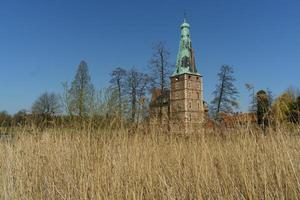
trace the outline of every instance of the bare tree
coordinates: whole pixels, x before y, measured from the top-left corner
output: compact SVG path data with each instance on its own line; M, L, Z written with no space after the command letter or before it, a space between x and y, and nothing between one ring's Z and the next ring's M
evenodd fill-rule
M61 99L61 103L64 110L66 114L70 115L72 114L71 101L69 90L69 86L67 82L63 82L62 84L63 90L63 92L60 97Z
M48 115L57 114L61 112L61 105L59 100L59 96L53 93L50 93L46 92L44 93L38 97L38 99L33 103L32 108L32 113L39 114L43 114Z
M169 82L170 70L171 66L169 62L169 56L170 54L166 47L165 43L164 43L160 41L153 45L153 50L154 52L149 62L149 67L151 71L151 78L152 86L155 87L160 88L162 92L163 91L168 88L169 88Z
M211 101L211 105L212 111L216 119L217 117L218 119L220 111L221 112L228 113L232 113L234 108L238 108L237 95L238 97L238 91L234 84L235 79L233 75L234 71L232 67L225 65L223 65L220 70L218 74L218 79L219 83L216 86L215 92L211 93L215 96L213 100Z
M91 78L89 74L87 63L85 61L81 61L79 65L78 69L69 91L70 106L70 110L72 114L76 114L80 116L83 116L88 114L90 110L91 105L93 101L94 89L93 85L91 82Z
M249 111L253 113L255 113L257 109L257 104L256 100L255 89L253 84L246 83L245 86L245 88L250 92L250 96L249 94L251 100L250 102Z
M130 105L130 118L132 122L133 122L137 121L138 117L138 113L141 103L145 97L145 93L146 93L149 81L150 80L148 75L138 71L137 69L133 67L127 73L127 80L126 93L128 96L129 101Z
M111 78L110 82L112 85L111 84L111 89L116 91L117 92L118 100L118 115L122 116L123 114L123 104L124 104L123 100L125 85L126 70L122 68L118 67L111 73Z
M161 95L163 95L166 89L170 88L169 87L170 81L169 83L169 78L171 74L171 66L169 62L169 56L170 54L166 47L165 43L164 43L160 41L153 45L153 50L154 52L149 62L149 66L151 73L151 82L152 88L159 88L160 90ZM159 116L161 123L162 117L162 108L163 106L161 101L159 101Z
M110 117L115 117L117 116L119 111L118 104L118 97L117 90L113 89L110 87L106 87L104 88L103 88L98 91L96 91L94 96L93 111L91 114L92 114L95 116L100 116L104 118Z

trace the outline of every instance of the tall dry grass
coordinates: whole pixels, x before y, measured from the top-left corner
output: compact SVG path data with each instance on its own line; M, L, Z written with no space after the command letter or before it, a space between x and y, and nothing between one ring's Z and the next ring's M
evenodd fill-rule
M28 131L21 129L12 130L15 134L13 138L0 140L0 199L161 199L300 199L300 139L299 128L290 129L282 127L275 131L270 130L265 136L251 129L241 128L223 131L220 135L218 131L185 137L162 134L157 131L140 131L128 134L128 130L100 130L96 131L63 129L50 129L40 132L36 129Z

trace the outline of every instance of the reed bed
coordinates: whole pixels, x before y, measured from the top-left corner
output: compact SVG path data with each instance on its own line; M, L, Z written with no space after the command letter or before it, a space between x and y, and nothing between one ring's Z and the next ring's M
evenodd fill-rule
M12 129L13 137L0 140L0 199L123 199L300 199L300 138L299 127L289 128L283 127L263 133L257 129L239 127L234 129L207 131L200 134L185 136L171 135L155 130L142 130L130 131L124 128L116 130L110 129L95 130L56 128L41 130L33 128L29 131L24 128Z

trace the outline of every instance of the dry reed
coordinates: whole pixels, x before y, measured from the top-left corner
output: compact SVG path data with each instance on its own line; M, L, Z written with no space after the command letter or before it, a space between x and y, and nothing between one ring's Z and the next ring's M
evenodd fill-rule
M223 131L223 134L213 133L205 133L188 137L167 135L152 131L143 134L139 132L128 134L128 130L101 130L95 131L63 129L47 129L40 133L36 128L28 132L24 129L14 130L15 134L13 138L0 141L0 199L161 199L300 199L300 139L299 128L289 129L283 127L275 131L270 131L264 136L256 130L241 128Z

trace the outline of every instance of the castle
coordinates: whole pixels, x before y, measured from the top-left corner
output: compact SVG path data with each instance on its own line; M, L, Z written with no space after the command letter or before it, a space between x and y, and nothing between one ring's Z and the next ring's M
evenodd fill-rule
M196 68L194 51L192 45L190 34L190 26L185 19L181 27L181 36L178 54L176 64L176 69L170 78L171 80L171 85L170 90L162 91L158 89L154 89L152 93L152 99L150 105L150 114L151 119L158 119L158 121L172 133L184 133L186 134L201 131L204 120L204 115L207 110L203 98L203 84L202 77ZM157 121L152 120L152 123L157 123Z

